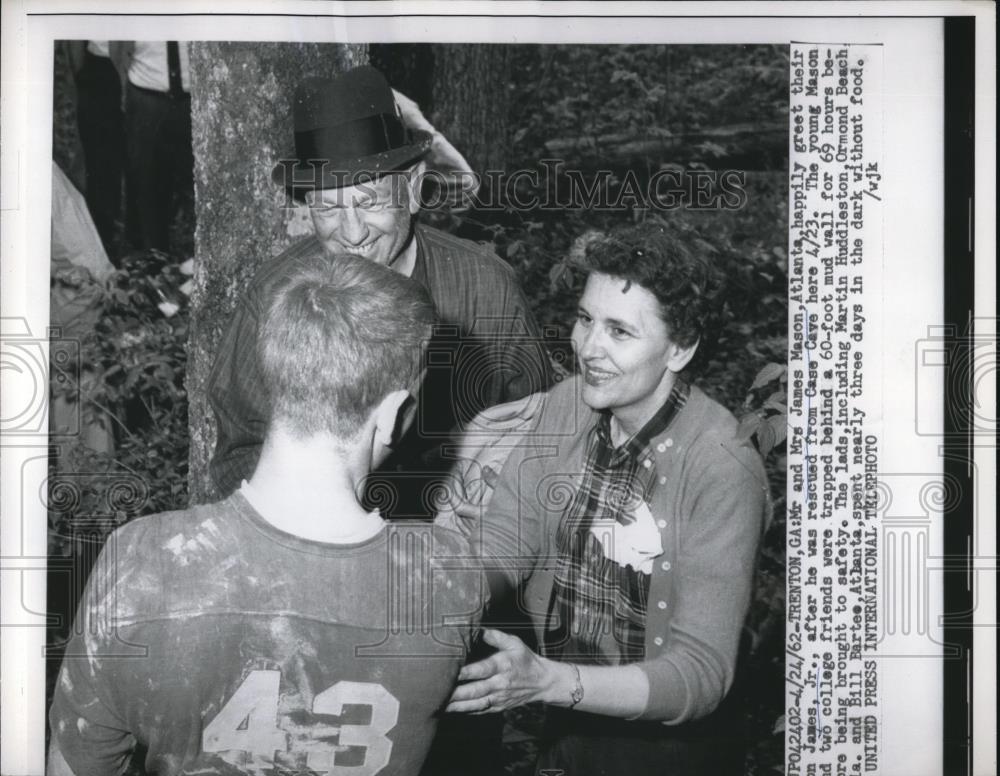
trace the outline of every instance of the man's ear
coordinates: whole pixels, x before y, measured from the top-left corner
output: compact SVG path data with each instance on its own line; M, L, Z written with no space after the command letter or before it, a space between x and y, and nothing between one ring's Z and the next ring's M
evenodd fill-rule
M678 373L686 367L695 354L700 343L700 340L696 340L692 345L682 348L674 342L671 346L671 353L668 355L667 366L671 372Z
M375 410L375 430L374 441L390 448L394 446L405 431L408 424L406 421L414 400L410 393L404 389L399 389L386 395Z
M406 178L406 184L408 188L409 200L409 210L411 215L416 215L421 206L421 191L424 178L426 171L426 161L420 160L409 169Z

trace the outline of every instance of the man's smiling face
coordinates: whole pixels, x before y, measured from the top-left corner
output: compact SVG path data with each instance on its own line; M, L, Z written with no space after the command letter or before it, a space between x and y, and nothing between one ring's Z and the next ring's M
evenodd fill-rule
M682 348L671 339L666 323L662 319L658 300L649 290L617 277L591 272L580 302L572 339L584 381L583 400L594 409L610 409L626 433L635 434L651 418L667 399L674 385L676 374L688 363L696 347Z
M309 207L317 238L328 255L351 254L390 267L409 241L413 217L420 204L414 193L414 180L419 178L412 169L406 173L394 173L383 176L373 181L347 187L312 191L307 195L306 202Z

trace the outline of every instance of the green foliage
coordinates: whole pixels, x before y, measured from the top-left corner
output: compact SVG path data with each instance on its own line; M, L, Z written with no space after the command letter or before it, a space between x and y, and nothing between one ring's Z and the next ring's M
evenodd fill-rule
M186 506L188 459L187 397L185 385L188 320L187 296L179 290L187 279L174 262L159 253L139 253L126 258L124 266L109 279L97 325L79 339L81 370L53 362L52 392L78 405L83 424L111 424L116 443L113 454L90 449L79 435L60 443L50 461L49 504L52 555L73 555L77 536L83 530L89 541L100 539L122 521L141 515ZM85 380L76 379L81 372L88 375Z
M788 70L787 48L775 46L724 46L561 45L515 47L514 72L510 87L515 93L513 122L516 157L542 159L546 142L556 138L641 132L652 136L660 132L675 135L694 130L740 124L782 121L787 110Z
M767 456L774 447L783 443L787 435L787 366L773 362L764 366L753 381L744 403L744 409L748 411L741 417L738 435L740 441L754 439L762 455ZM766 397L762 394L767 387L773 388ZM761 405L754 410L755 403Z

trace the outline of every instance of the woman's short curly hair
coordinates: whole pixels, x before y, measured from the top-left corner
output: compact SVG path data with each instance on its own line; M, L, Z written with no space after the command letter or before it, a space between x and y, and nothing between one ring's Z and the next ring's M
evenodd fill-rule
M570 263L588 273L595 272L619 278L638 285L653 294L659 303L661 317L667 325L670 336L680 347L688 347L700 341L699 350L703 350L704 341L714 332L720 295L720 279L709 257L694 254L678 231L660 220L650 220L640 224L619 229L607 234L590 233L579 240Z

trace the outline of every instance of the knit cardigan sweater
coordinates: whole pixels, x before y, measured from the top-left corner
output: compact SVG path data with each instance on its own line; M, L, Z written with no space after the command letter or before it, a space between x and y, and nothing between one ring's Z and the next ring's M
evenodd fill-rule
M687 402L668 427L651 441L657 475L649 506L661 534L664 553L655 559L649 590L644 660L637 664L647 675L650 689L646 708L639 718L676 724L706 716L720 703L732 684L741 630L750 600L758 546L769 515L770 499L761 457L750 444L736 442L737 421L729 412L693 385ZM507 458L475 537L485 563L518 589L519 604L531 618L540 638L545 623L557 557L556 531L582 477L588 435L599 415L582 402L579 376L553 387L528 430Z

